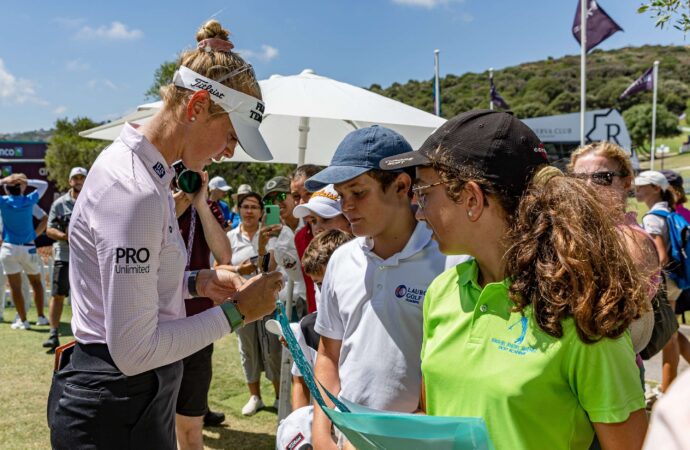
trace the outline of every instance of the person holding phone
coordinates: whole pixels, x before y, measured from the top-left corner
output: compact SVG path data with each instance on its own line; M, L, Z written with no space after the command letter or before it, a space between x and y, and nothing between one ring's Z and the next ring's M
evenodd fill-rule
M264 109L260 90L251 66L232 50L229 34L216 20L210 20L197 33L198 47L182 52L172 83L162 88L163 107L141 129L125 124L119 137L96 160L75 205L69 226L71 295L73 312L72 328L77 343L68 362L54 374L48 401L48 421L53 449L134 448L176 449L174 410L182 373L182 359L208 346L212 342L266 315L275 308L275 296L284 284L280 273L269 273L247 280L223 266L185 273L186 251L177 223L170 186L174 174L173 163L181 160L188 169L199 172L215 158L232 157L237 141L252 156L263 161L272 157L258 130ZM210 297L217 305L192 317L185 317L184 298Z
M247 325L238 331L240 357L250 397L242 409L242 414L246 416L252 416L259 410L265 407L262 397L260 383L261 373L265 372L266 376L273 384L276 396L276 405L279 391L281 354L281 347L277 337L266 330L265 323L273 317L268 314L260 320ZM248 279L257 273L260 264L259 259L263 259L259 252L261 229L261 224L264 208L264 204L260 195L254 192L238 195L238 204L241 217L241 225L227 233L232 249L231 269ZM264 239L268 239L268 233L264 233ZM265 249L262 254L267 256Z
M270 267L276 266L284 275L287 287L280 293L280 299L286 301L288 297L287 286L287 281L290 280L294 283L292 296L294 308L294 312L298 319L307 314L306 286L301 268L299 255L295 243L295 235L305 224L293 215L296 204L291 192L290 180L282 175L271 179L265 184L263 200L266 209L265 220L266 225L261 233L272 239L262 241L267 243L266 251L271 255ZM275 211L278 207L280 222L272 225L276 220ZM264 249L261 245L259 254L264 254ZM293 312L288 312L290 316Z

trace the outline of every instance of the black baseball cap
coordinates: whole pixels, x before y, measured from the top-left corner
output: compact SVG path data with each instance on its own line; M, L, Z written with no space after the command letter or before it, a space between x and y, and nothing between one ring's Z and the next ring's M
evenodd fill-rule
M671 186L677 187L682 189L684 185L683 179L681 175L677 172L670 170L666 169L661 171L661 172L665 177Z
M381 170L399 170L407 167L431 165L430 156L439 148L447 149L449 159L448 165L455 168L470 166L479 170L482 176L493 183L519 195L526 189L536 168L549 164L546 151L541 141L530 128L510 113L483 109L469 111L453 117L436 130L422 145L419 150L401 154L383 159L380 164Z

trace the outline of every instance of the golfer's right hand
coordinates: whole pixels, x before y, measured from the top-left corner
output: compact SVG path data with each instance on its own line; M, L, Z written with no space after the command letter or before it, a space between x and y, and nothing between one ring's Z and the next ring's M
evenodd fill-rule
M237 302L238 311L245 317L245 324L261 319L275 310L278 294L283 287L284 283L283 277L280 272L274 271L275 272L263 273L248 280L242 285L237 293L233 296L233 300Z

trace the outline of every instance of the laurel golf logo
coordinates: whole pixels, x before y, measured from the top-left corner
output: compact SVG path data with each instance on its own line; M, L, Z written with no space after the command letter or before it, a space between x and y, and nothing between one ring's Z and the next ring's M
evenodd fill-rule
M426 290L417 288L410 287L402 284L395 289L394 293L397 298L403 299L409 303L415 304L419 304L423 300Z

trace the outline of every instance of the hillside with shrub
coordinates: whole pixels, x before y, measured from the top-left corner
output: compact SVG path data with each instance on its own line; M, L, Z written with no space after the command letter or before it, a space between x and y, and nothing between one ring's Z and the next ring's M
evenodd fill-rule
M587 109L595 109L615 107L623 112L637 104L652 103L652 92L645 92L619 100L620 94L636 79L652 66L655 60L660 60L659 73L658 103L677 116L687 111L690 97L690 48L681 46L643 46L604 51L595 49L587 56ZM550 57L546 60L526 63L494 71L494 82L498 91L508 103L517 117L524 118L580 111L580 55L570 55L555 59ZM442 115L447 118L474 108L487 108L489 103L488 70L481 73L468 73L461 75L446 74L441 80ZM433 113L433 79L420 81L411 80L406 83L394 83L386 89L377 84L370 86L370 90Z

